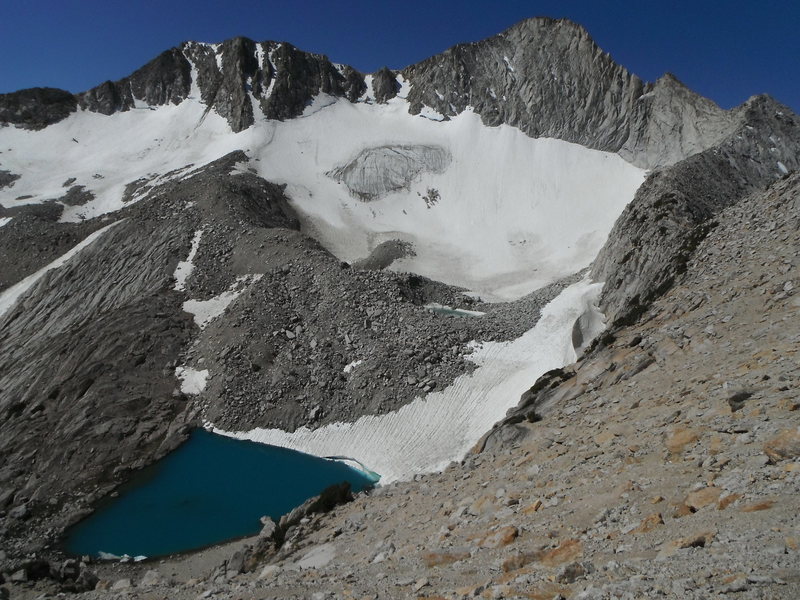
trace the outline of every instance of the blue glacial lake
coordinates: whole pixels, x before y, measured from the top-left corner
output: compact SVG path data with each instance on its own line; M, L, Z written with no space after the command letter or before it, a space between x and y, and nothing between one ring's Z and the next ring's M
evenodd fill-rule
M258 518L267 514L275 520L331 485L349 480L354 492L374 484L375 478L341 462L323 459L283 448L228 438L202 430L195 430L184 444L157 463L137 474L134 479L119 489L119 495L100 506L96 512L70 529L65 540L65 549L72 554L98 556L101 552L116 555L155 557L200 548L227 540L257 533L262 528Z

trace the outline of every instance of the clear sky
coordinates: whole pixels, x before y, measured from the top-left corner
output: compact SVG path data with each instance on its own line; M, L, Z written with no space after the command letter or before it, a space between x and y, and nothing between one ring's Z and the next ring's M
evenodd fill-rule
M0 93L33 86L59 87L77 92L126 75L167 49L186 40L217 42L240 34L258 40L288 41L302 49L326 54L334 61L349 64L367 73L384 65L399 69L461 42L479 40L499 32L528 16L567 17L585 26L597 43L620 63L649 82L670 71L690 87L728 109L754 94L768 93L800 112L800 4L799 0L659 1L485 0L369 0L229 0L224 2L175 0L0 0L3 9L0 24Z

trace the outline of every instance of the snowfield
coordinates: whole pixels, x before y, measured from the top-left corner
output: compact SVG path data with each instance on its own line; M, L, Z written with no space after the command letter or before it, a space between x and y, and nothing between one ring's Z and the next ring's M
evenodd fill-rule
M205 107L195 96L175 105L133 110L108 116L82 111L39 132L8 127L0 130L1 167L22 177L0 193L0 204L9 207L63 197L70 185L82 185L96 197L84 206L66 206L62 219L72 222L121 209L127 185L135 181L142 187L129 189L128 202L141 198L148 187L177 177L237 149L246 150L252 168L265 179L287 186L287 194L305 222L305 227L339 258L349 262L366 257L379 243L396 238L413 244L416 255L398 260L389 268L413 272L464 287L489 300L513 299L587 266L596 255L615 220L643 180L644 172L617 156L554 139L531 139L510 126L485 127L478 116L468 111L446 122L408 114L408 103L399 96L385 105L350 102L320 94L300 118L282 122L259 118L249 129L235 134L214 111L204 115ZM361 186L376 184L384 191L368 202ZM418 157L435 156L434 168L421 168ZM388 169L391 181L379 182Z
M208 428L219 434L290 448L318 456L341 455L351 457L381 475L381 483L407 479L416 474L441 470L451 462L460 460L479 439L518 402L520 396L546 371L574 362L577 356L571 342L571 331L576 320L583 315L590 329L584 332L585 340L595 336L605 327L595 304L603 285L584 280L567 288L543 309L541 318L533 328L514 341L498 343L482 343L470 357L480 366L473 373L461 376L448 388L417 399L396 411L383 415L362 417L353 423L335 423L312 430L304 427L290 433L277 429L258 429L240 432L228 432L208 424Z

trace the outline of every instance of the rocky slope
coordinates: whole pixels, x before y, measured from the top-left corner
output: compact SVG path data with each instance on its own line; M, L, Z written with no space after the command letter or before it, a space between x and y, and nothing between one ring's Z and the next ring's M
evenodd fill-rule
M669 167L658 170L649 176L618 220L593 266L593 278L605 282L602 301L602 310L611 320L631 320L654 298L670 287L676 276L683 272L697 245L715 224L714 217L721 210L735 203L748 193L761 189L783 174L799 167L800 120L787 108L768 97L762 96L751 99L738 110L743 123L716 146Z
M262 538L153 565L99 567L100 583L86 598L234 597L253 598L627 598L660 596L674 598L794 598L800 590L800 571L797 567L800 434L797 358L799 347L796 249L800 243L800 176L795 174L719 213L717 226L702 242L673 288L655 302L635 325L618 329L560 377L564 380L521 409L537 418L516 423L514 435L498 436L490 446L441 472L378 489L324 515L310 515L287 532L284 544L270 552L269 531ZM14 586L20 597L34 597L54 585L45 581ZM266 558L253 565L245 560L248 545L266 550Z

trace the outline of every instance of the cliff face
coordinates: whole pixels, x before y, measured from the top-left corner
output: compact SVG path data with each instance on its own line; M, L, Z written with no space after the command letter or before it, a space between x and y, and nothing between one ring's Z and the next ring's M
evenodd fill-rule
M654 172L647 178L610 233L608 241L595 260L592 272L594 279L605 282L602 300L603 310L610 319L631 322L656 297L666 291L684 270L697 245L715 225L714 216L723 209L736 203L748 194L762 189L784 173L800 167L800 119L784 106L765 96L754 97L734 112L737 128L719 144L669 167Z
M331 63L325 56L303 52L288 43L268 42L257 43L239 36L219 44L184 43L163 53L129 76L117 81L107 81L85 92L75 95L63 90L47 88L34 88L0 96L0 122L38 129L64 119L78 108L106 115L121 111L179 103L188 97L195 83L204 103L227 120L232 130L238 132L254 124L254 107L268 119L285 119L297 117L318 93L323 93L356 101L366 89L363 76L350 67Z
M443 115L452 116L470 108L480 115L487 125L509 124L531 136L558 138L596 149L617 152L635 165L649 168L672 163L711 146L730 131L733 115L687 89L670 74L649 85L630 73L596 45L584 29L567 20L531 19L517 25L499 35L477 43L462 44L404 70L403 75L413 83L409 97L412 112L419 112L423 106L432 107Z

